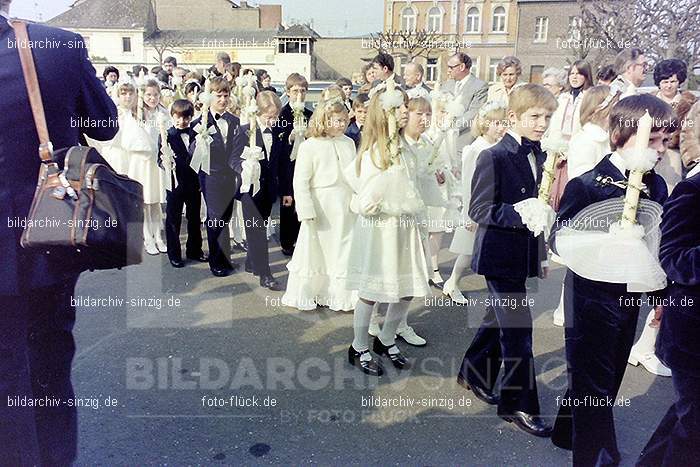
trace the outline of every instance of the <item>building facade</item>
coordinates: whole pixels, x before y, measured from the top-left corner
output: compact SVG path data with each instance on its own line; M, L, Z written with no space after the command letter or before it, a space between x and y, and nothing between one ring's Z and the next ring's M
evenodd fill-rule
M518 14L517 3L513 0L385 0L385 31L396 34L400 31L412 31L420 36L427 37L426 44L434 45L421 56L414 59L426 68L426 82L442 81L446 79L446 60L452 53L459 51L467 53L473 61L472 73L485 81L495 81L495 66L504 56L514 54L517 36ZM389 51L397 57L401 68L412 58L398 46Z

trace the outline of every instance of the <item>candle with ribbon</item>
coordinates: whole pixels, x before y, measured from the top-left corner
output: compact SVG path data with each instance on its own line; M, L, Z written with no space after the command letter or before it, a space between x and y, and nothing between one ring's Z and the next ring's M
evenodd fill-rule
M553 184L556 178L555 171L557 165L559 161L568 150L568 143L558 134L553 133L543 138L541 145L542 149L548 154L543 165L543 170L542 179L538 193L538 198L545 203L549 203Z
M642 178L646 172L645 168L638 165L635 167L627 167L630 171L625 196L624 208L621 221L622 225L628 227L637 224L637 211L640 192L642 188ZM647 110L643 116L638 120L636 137L633 151L635 156L639 160L645 160L645 155L649 150L648 145L653 121Z
M260 190L260 183L261 169L259 161L264 158L263 149L257 145L257 120L258 108L256 102L244 88L244 95L249 97L248 104L243 110L242 114L246 115L249 123L248 138L249 138L248 145L243 150L240 158L244 159L241 165L242 169L241 174L241 193L249 193L252 186L252 197ZM246 88L250 88L249 84Z
M161 165L164 171L163 178L164 186L167 191L171 191L177 187L177 178L172 176L175 169L175 155L167 141L167 129L168 119L165 115L161 115L158 121L161 141Z
M300 144L305 140L305 123L304 114L305 104L300 93L299 93L296 100L290 104L293 112L293 129L290 135L290 143L293 138L293 147L290 156L290 160L292 161L296 160Z
M137 80L136 78L135 82L137 93L137 121L140 122L144 121L144 106L145 104L143 99L145 90L146 78L142 69L138 75Z
M399 141L398 124L395 110L400 107L403 101L403 97L400 92L396 89L396 84L392 78L386 81L386 92L381 96L384 109L386 111L387 119L389 142L389 151L393 162L398 164L399 154Z
M212 99L211 86L208 75L205 81L205 90L197 96L202 105L202 114L200 123L194 127L194 131L197 133L195 137L195 147L190 164L190 167L196 172L202 171L208 175L210 172L210 146L213 139L212 135L217 132L214 125L208 127L209 111Z

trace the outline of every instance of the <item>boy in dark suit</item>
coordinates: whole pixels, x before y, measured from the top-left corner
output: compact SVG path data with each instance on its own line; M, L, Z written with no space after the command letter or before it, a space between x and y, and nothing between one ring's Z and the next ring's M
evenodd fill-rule
M253 185L247 186L241 186L237 195L241 202L248 247L245 265L246 272L252 273L260 279L260 286L275 291L280 290L280 286L273 277L269 265L268 243L266 234L268 221L274 203L278 195L278 172L279 168L275 153L272 149L274 137L272 129L275 125L282 105L276 94L270 91L263 91L256 96L256 103L259 110L255 125L256 141L256 146L262 148L264 158L259 161L260 167L259 190L254 193ZM242 155L245 148L249 143L250 123L242 126L235 140L232 155L231 166L236 172L240 180L244 170Z
M551 115L556 107L556 101L552 94L540 85L526 84L512 92L507 115L513 126L500 142L479 154L473 178L469 217L478 223L471 269L485 277L490 294L486 315L465 355L458 379L459 384L472 390L477 397L490 404L498 405L498 415L530 434L545 437L552 431L539 416L540 410L535 379L532 349L532 317L526 301L526 278L544 275L542 263L546 258L543 235L536 237L527 228L514 208L514 204L525 199L537 196L545 155L538 144L547 129ZM500 398L493 391L502 362L505 368L502 380Z
M627 284L589 280L568 269L564 283L565 339L569 378L569 386L559 409L551 441L560 448L573 449L573 465L618 465L621 455L617 448L612 407L606 404L589 402L616 398L627 366L627 360L634 341L641 301L641 293L627 292ZM637 121L648 110L654 122L648 145L659 153L665 152L667 142L675 124L671 107L651 94L623 98L612 109L609 117L610 143L613 153L606 156L591 170L569 181L562 196L557 218L550 239L550 247L557 254L557 232L587 206L604 200L623 197L626 190L620 186L627 183L627 164L621 154L633 150L636 141ZM667 197L667 188L663 178L651 170L641 179L649 192L640 191L640 199L646 198L663 205ZM601 183L607 176L616 183ZM652 297L662 294L651 292Z
M187 218L187 228L186 257L195 261L206 262L207 258L202 251L202 238L200 228L200 215L201 199L198 175L190 166L191 156L189 152L190 143L195 140L195 132L190 128L190 123L194 114L194 106L190 101L182 99L174 101L170 111L175 123L167 132L167 145L171 148L175 161L175 177L177 181L177 187L173 182L173 189L166 192L166 218L165 225L168 257L172 267L179 268L184 266L181 253L180 232L183 205L186 206ZM162 167L162 142L159 137L159 161Z
M676 391L676 401L669 409L646 446L637 462L637 466L659 466L692 465L697 462L697 449L700 444L700 431L697 424L700 418L700 216L700 164L689 172L688 177L677 185L665 204L661 228L662 234L659 257L662 266L670 282L665 300L660 332L656 345L657 356L672 369L673 384Z
M304 76L297 73L291 73L287 79L285 86L289 101L281 110L277 123L272 129L274 139L271 151L279 166L279 194L281 198L280 209L280 242L283 254L291 257L298 236L300 225L295 209L293 187L293 179L295 163L291 158L294 142L294 137L290 138L294 124L294 114L291 104L299 100L304 101L308 90L308 83ZM307 124L313 112L304 107L303 114L303 126Z
M349 137L354 141L356 149L359 148L361 140L361 131L364 124L367 113L367 108L366 106L369 99L368 95L364 94L359 94L353 102L352 106L354 117L351 121L346 130L345 135Z
M240 185L240 178L230 165L233 155L234 141L241 130L239 118L225 111L229 102L230 87L228 81L222 77L216 77L211 80L210 87L212 98L207 124L208 129L214 126L215 130L211 136L213 140L210 145L210 174L200 171L199 175L201 188L204 195L207 211L207 238L209 250L209 263L212 274L218 277L224 277L232 274L237 266L230 261L231 251L228 223L231 219L235 195ZM192 123L192 127L196 131L202 120L201 116ZM191 154L196 146L191 146Z

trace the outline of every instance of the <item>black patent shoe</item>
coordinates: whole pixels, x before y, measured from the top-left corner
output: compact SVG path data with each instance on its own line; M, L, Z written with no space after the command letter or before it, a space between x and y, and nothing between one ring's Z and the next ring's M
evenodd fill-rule
M457 381L458 384L463 387L467 390L472 391L475 396L482 401L490 405L498 405L500 401L500 397L495 394L478 385L472 384L463 379L461 376L458 376Z
M361 360L361 356L366 353L369 353L369 350L365 350L361 352L356 351L351 344L348 351L348 360L351 365L358 367L362 371L367 374L373 376L381 376L383 373L383 369L380 363L373 359L365 361Z
M542 437L550 437L552 433L552 427L545 423L541 417L536 415L532 415L522 411L515 411L512 413L499 415L501 418L510 423L514 423L517 427L526 432L535 436Z
M401 369L405 369L411 366L410 365L407 360L400 352L396 353L388 353L390 348L394 347L399 348L394 344L390 346L386 346L380 341L379 337L375 337L373 344L373 349L375 353L388 357L391 361L394 367Z

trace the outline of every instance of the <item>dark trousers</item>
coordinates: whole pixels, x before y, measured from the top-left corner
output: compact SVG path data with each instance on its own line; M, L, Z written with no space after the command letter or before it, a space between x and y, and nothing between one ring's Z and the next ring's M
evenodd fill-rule
M623 290L607 290L605 284L579 278L569 271L565 279L564 298L566 330L565 341L569 386L559 410L551 439L559 446L573 448L573 466L586 466L617 465L621 457L617 447L612 406L603 402L616 399L627 365L627 361L635 337L639 308L635 303L639 298L640 294L629 294ZM630 305L625 307L626 299Z
M187 227L186 256L194 258L202 255L202 241L200 217L201 199L198 180L193 175L193 180L179 182L177 187L166 193L166 215L165 226L168 256L172 260L180 260L182 256L180 238L183 205L186 207Z
M295 208L295 204L293 202L292 206L283 206L280 200L280 244L283 249L292 249L295 245L299 233L300 225Z
M231 254L230 237L228 225L232 216L236 182L232 170L229 176L215 175L210 176L200 175L200 185L204 194L207 211L206 229L209 252L209 265L211 269L229 269L233 267L230 260Z
M263 277L271 275L269 263L269 257L267 235L267 222L270 215L274 199L261 189L254 197L247 193L242 194L241 201L248 249L246 259L246 266L252 270L256 276Z
M486 277L489 294L490 305L480 327L465 354L459 376L470 383L480 386L490 391L494 390L502 362L505 370L501 383L500 400L498 414L509 414L515 411L521 411L538 416L540 411L534 369L534 359L532 351L532 319L530 310L527 305L525 279L498 278Z
M57 466L69 465L77 456L77 414L74 406L69 406L67 401L74 398L71 376L71 365L75 350L75 346L72 332L75 319L75 308L70 304L77 280L76 276L63 284L52 287L32 290L21 296L0 296L4 304L0 329L0 432L0 464L22 466L36 465ZM56 406L16 406L28 400L61 401Z
M700 466L700 458L697 453L700 445L700 375L686 373L676 368L672 368L672 379L677 395L677 401L671 406L642 452L636 466L653 467Z

